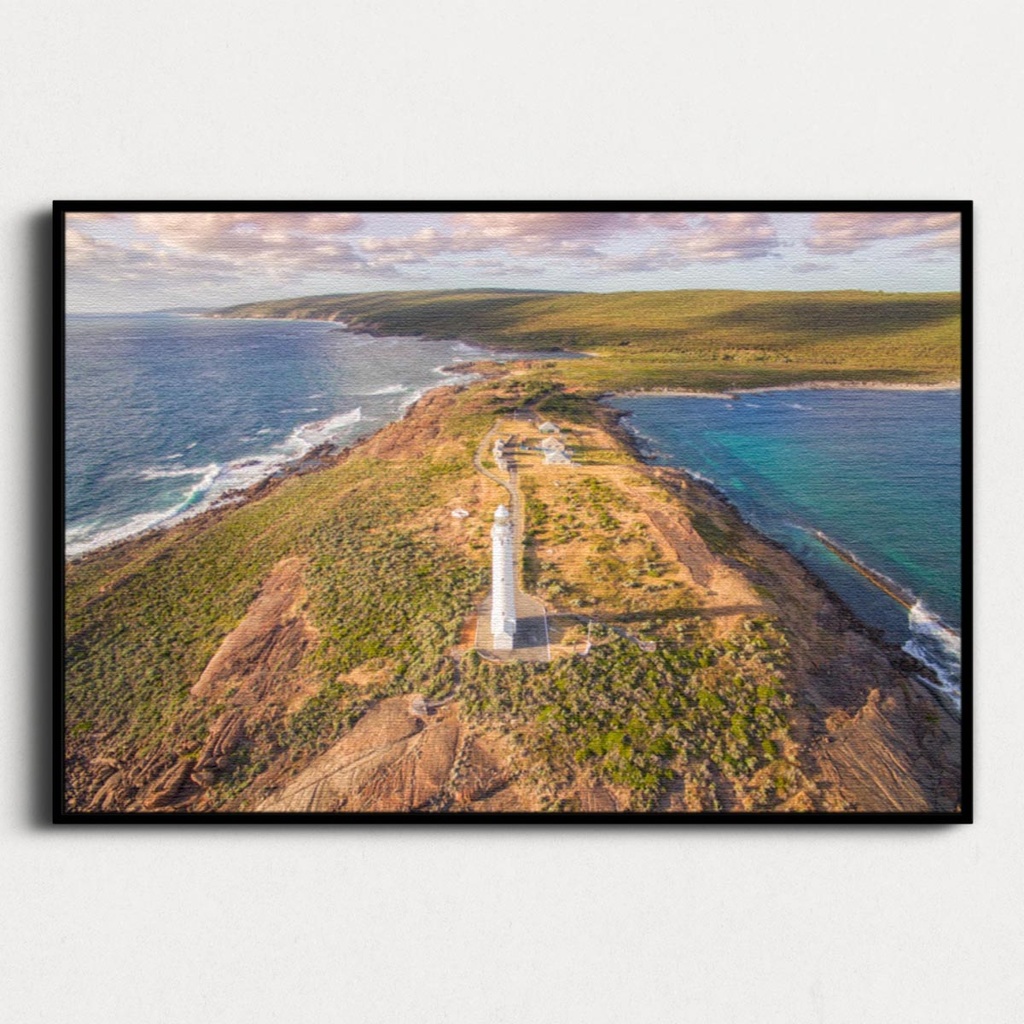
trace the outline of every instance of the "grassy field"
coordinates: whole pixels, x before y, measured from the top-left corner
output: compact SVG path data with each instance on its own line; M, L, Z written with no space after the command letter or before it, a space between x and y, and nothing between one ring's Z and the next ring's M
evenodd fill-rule
M557 375L568 383L595 390L654 387L719 389L789 384L806 380L932 383L960 378L960 296L954 293L686 291L599 293L487 291L388 292L310 297L249 304L220 311L221 316L309 318L342 321L350 327L380 333L460 338L514 351L533 352L555 349L590 353L596 358L558 363Z

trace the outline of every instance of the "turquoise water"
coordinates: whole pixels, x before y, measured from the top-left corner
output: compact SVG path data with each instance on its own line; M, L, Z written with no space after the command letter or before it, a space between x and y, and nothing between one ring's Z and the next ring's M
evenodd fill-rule
M641 438L652 461L680 467L713 483L752 525L781 543L835 590L862 620L878 628L936 671L948 693L959 699L961 604L961 397L959 391L833 390L796 389L737 395L733 398L641 397L616 399L615 406L630 413L626 422ZM874 572L889 578L914 607L909 612L820 543L819 531Z

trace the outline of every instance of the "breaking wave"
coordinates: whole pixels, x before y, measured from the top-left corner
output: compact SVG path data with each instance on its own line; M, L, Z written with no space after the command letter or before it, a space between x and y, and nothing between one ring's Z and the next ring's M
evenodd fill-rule
M890 577L867 565L853 553L818 530L807 530L827 547L849 563L884 592L907 608L910 639L905 642L902 649L934 672L938 683L923 676L918 677L921 681L943 693L960 709L961 701L961 635L927 607L922 600Z
M361 421L362 417L361 406L356 409L322 420L302 424L295 428L284 445L288 446L298 446L300 455L321 445L330 442L338 432Z
M683 472L691 478L699 482L707 484L713 487L716 487L715 481L711 478L697 471L684 467L683 468Z
M101 520L75 524L65 531L66 556L74 557L158 527L171 525L207 509L233 494L255 485L316 448L335 441L363 419L360 407L323 420L301 424L282 442L263 453L199 467L148 467L138 472L138 479L150 482L164 480L199 478L183 495L176 495L166 507L132 516L124 522L109 525Z
M221 468L217 463L209 466L192 470L164 471L153 471L147 475L142 473L144 479L157 479L162 477L191 476L201 475L201 479L187 491L183 498L169 508L135 515L125 522L114 526L105 527L97 522L81 524L66 531L66 555L73 557L93 549L98 548L183 518L190 512L196 511L216 479Z
M932 670L939 682L937 688L951 699L959 710L961 703L961 652L962 640L960 634L927 608L920 600L911 607L908 616L908 621L911 637L902 649ZM919 677L929 685L936 686L930 679Z

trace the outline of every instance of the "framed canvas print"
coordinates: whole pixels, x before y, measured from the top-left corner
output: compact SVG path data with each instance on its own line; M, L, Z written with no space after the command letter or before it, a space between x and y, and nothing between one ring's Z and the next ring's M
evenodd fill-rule
M57 613L64 647L56 694L54 815L59 822L970 822L970 401L971 207L967 202L56 203L54 217L58 418Z

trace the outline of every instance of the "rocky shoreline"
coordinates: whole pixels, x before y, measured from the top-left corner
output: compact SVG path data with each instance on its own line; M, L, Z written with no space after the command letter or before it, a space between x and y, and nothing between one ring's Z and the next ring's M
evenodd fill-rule
M820 581L779 545L755 531L714 487L694 480L681 471L653 466L643 458L635 439L621 423L624 414L594 401L591 405L602 428L622 448L634 470L658 486L670 502L695 520L711 520L730 537L731 553L713 554L690 527L684 541L712 572L714 579L736 578L743 593L780 624L789 641L792 663L786 677L793 696L790 761L795 773L788 784L794 793L783 810L953 812L960 804L959 724L930 690L913 678L919 666L863 623ZM417 458L441 432L461 393L478 385L440 385L407 409L402 418L337 452L325 445L275 475L184 521L84 555L68 565L75 570L110 559L123 566L139 554L148 562L244 508L274 494L289 479L330 470L359 453L398 462ZM155 790L144 780L157 769L157 761L142 774L128 766L126 776L148 800L168 809L202 806L189 796L192 775L176 760L158 762L166 777ZM675 790L666 793L658 809L679 811L693 808ZM119 806L125 792L110 783L103 792L100 806ZM524 789L505 810L530 809L533 798ZM582 805L598 800L597 791L585 790ZM395 794L383 793L378 796L390 806ZM223 735L235 737L235 720ZM503 377L508 371L495 369L492 376ZM270 775L260 783L267 786L276 776ZM244 671L259 672L257 662Z

